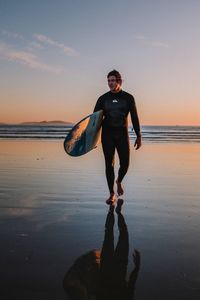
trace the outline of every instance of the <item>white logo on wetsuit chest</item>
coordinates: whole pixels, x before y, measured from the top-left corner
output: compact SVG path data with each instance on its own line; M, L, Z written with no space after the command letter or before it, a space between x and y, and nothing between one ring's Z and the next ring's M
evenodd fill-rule
M119 101L115 99L111 101L114 102L115 102L115 103Z

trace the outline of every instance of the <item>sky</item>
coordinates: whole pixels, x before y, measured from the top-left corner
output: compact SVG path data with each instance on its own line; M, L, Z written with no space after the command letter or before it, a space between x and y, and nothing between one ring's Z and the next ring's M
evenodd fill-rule
M0 122L15 123L28 121L57 120L76 122L92 112L98 97L108 91L106 74L113 69L117 69L122 75L123 79L122 89L132 94L135 99L141 125L200 125L200 30L200 0L194 0L103 0L99 1L93 0L34 0L0 0Z

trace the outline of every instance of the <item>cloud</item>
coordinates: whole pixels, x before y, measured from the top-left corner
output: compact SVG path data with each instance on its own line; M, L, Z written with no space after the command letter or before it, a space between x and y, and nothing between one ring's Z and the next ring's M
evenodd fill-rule
M17 50L8 45L8 44L0 42L0 58L6 60L20 63L32 69L36 69L56 74L60 74L66 71L63 67L49 65L44 63L34 54L30 52Z
M29 45L30 48L34 48L42 50L40 49L44 49L44 46L39 43L35 42L30 42Z
M12 32L5 30L1 30L1 32L4 36L11 37L16 39L25 40L23 36L20 34L13 32Z
M1 34L7 37L9 37L23 41L28 43L28 44L27 48L30 49L36 48L37 49L44 49L44 45L48 45L61 49L66 55L73 56L77 56L78 54L78 52L72 48L67 46L62 43L60 43L57 41L53 40L50 38L42 34L34 34L33 37L35 40L30 41L24 38L21 34L14 32L13 32L6 30L0 30Z
M78 53L72 48L68 47L62 43L60 43L44 35L40 34L34 34L31 40L24 37L19 33L13 32L6 30L0 30L0 34L7 38L11 38L16 40L11 42L13 43L9 45L6 41L0 40L0 58L9 61L20 63L32 69L42 70L50 73L59 74L66 72L65 68L61 66L56 66L43 62L38 55L40 50L42 50L50 46L63 51L66 55L71 56L77 56Z
M37 49L37 50L41 50L45 48L45 45L48 45L62 50L66 55L71 56L77 56L78 54L78 52L72 48L65 45L64 44L54 40L42 34L35 34L31 37L33 38L32 41L29 40L25 38L20 34L15 32L13 32L6 30L2 29L4 30L0 30L0 33L6 37L14 38L14 39L23 41L26 45L26 49L33 51Z
M63 50L66 55L72 56L76 56L78 53L73 49L69 47L68 47L62 43L60 43L44 35L40 34L34 34L34 38L40 42L41 43L48 45L53 46L62 50Z
M135 39L139 40L141 43L147 46L159 48L169 48L169 45L165 43L159 41L155 41L150 38L146 37L142 35L137 35L139 36L135 36Z

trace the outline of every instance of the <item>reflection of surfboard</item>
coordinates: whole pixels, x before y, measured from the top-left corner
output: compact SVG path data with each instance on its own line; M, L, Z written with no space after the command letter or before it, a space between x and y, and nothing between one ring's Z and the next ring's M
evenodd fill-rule
M99 111L94 113L87 116L74 126L65 139L64 144L64 148L67 153L72 156L80 156L85 154L91 150L96 146L100 134L100 130L103 117L103 111L101 110Z

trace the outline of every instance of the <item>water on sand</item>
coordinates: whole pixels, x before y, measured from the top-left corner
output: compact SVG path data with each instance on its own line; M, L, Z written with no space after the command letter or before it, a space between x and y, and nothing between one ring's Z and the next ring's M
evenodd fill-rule
M0 140L0 197L1 269L1 280L3 288L1 292L9 299L14 295L21 299L66 299L62 286L63 277L69 267L79 256L92 249L101 249L104 236L104 226L108 207L104 204L108 194L104 172L104 162L101 146L81 158L71 158L64 153L62 141ZM141 254L141 268L136 286L135 299L182 299L199 299L200 293L199 230L200 222L199 218L200 208L199 195L200 143L151 143L147 142L138 152L131 147L131 162L129 170L124 182L125 193L124 198L123 212L129 232L129 273L133 266L131 255L134 248L138 249ZM118 230L115 226L115 236ZM116 169L119 164L116 160Z

